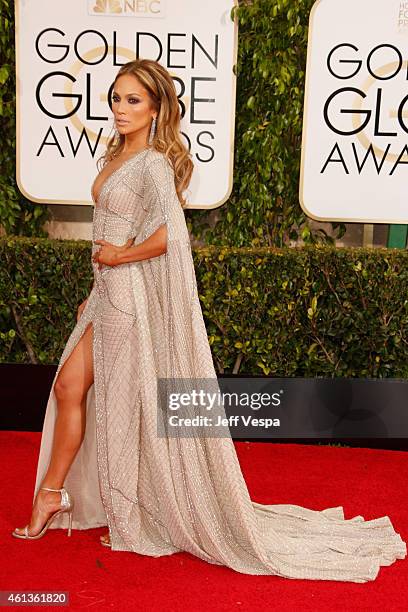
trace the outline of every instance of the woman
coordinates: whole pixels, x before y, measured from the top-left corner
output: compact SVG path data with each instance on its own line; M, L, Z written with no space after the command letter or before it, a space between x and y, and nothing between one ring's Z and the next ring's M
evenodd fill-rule
M188 186L192 170L192 161L180 138L180 114L175 90L170 74L157 62L139 59L121 67L115 80L111 104L119 136L108 143L104 165L93 186L94 213L92 262L95 282L62 355L51 389L44 424L30 524L15 530L12 535L26 539L40 538L49 528L85 529L108 525L109 531L101 541L113 549L160 557L185 550L210 563L224 565L243 573L314 579L364 582L375 579L381 565L388 565L406 556L406 545L393 528L388 516L366 522L360 515L345 521L342 507L316 511L293 505L262 505L251 501L229 433L222 438L158 436L157 380L162 377L217 380L200 306L188 233L184 219L182 191Z

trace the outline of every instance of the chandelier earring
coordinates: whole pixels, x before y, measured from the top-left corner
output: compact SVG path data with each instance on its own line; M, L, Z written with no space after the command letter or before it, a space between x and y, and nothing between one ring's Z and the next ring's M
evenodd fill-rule
M112 125L111 130L111 134L113 130L113 137L115 140L119 140L120 136L120 134L116 126L116 123L114 119Z
M153 119L151 125L150 131L148 144L151 145L153 142L156 131L156 117L153 117Z

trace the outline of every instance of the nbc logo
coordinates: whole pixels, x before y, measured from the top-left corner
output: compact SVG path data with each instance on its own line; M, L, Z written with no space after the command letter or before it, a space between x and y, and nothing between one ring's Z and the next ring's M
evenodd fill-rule
M88 6L89 14L94 15L105 15L151 17L164 17L164 0L88 0Z

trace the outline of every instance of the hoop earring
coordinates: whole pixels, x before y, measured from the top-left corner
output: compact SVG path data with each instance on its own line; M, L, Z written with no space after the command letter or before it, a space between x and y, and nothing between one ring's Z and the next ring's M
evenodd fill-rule
M150 130L149 139L148 143L150 146L153 142L156 131L156 119L154 116L153 118Z

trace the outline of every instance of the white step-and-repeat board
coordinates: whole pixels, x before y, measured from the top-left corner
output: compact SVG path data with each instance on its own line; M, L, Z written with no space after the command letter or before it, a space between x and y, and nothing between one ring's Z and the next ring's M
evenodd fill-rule
M394 223L408 223L408 0L319 0L314 6L310 17L309 38L303 132L300 202L307 215L318 220Z
M71 204L92 204L90 187L97 173L96 161L105 149L107 138L112 135L113 117L108 101L108 91L121 65L138 57L156 60L168 69L174 80L182 114L181 131L186 144L191 151L195 169L187 194L190 208L214 208L224 203L232 191L236 80L234 70L237 54L237 22L230 19L235 0L77 0L59 3L54 0L16 0L17 104L17 184L27 198L35 202Z

